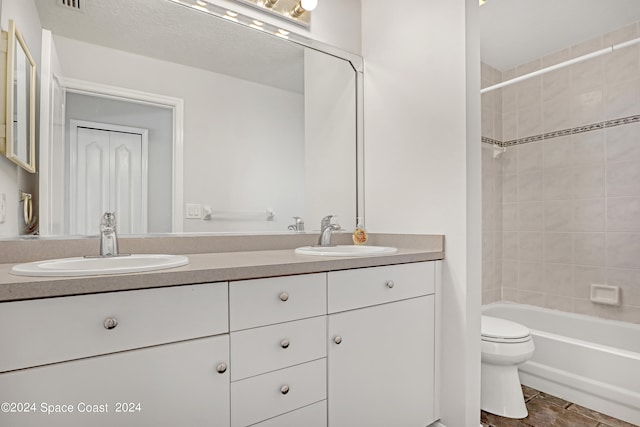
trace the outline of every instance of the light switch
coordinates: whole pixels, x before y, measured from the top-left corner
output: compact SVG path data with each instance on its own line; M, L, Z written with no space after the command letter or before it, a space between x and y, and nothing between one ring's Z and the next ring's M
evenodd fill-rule
M197 219L201 218L201 213L202 209L200 204L186 204L186 218L189 219Z

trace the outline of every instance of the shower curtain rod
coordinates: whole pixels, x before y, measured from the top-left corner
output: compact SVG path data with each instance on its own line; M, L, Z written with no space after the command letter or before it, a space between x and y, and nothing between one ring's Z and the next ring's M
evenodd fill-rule
M636 38L625 42L610 46L606 48L568 60L521 76L490 86L481 90L481 94L513 84L540 75L583 61L609 53L619 49L640 43L640 38Z

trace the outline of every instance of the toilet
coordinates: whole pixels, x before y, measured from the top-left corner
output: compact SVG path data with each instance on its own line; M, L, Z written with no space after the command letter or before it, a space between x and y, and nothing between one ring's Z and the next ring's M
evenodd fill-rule
M525 404L518 373L518 366L532 357L535 347L529 329L522 325L508 320L482 315L481 320L481 409L487 412L504 417L521 419L526 418L528 414Z

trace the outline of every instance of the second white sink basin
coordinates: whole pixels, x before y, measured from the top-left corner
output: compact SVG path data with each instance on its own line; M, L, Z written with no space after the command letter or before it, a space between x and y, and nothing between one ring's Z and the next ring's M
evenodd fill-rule
M190 261L186 256L178 255L150 254L133 254L113 257L78 257L47 260L15 265L11 268L10 273L15 275L30 276L78 276L101 275L118 274L151 271L187 265Z
M307 246L294 249L296 254L306 255L329 256L345 257L350 256L366 256L390 254L397 252L397 248L393 247L356 245L339 245L335 246Z

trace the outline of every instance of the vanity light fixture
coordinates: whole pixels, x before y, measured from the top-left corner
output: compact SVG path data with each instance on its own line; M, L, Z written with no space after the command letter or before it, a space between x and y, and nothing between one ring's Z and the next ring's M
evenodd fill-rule
M288 34L289 36L290 32L280 28L275 32L276 37L277 36L285 39L289 39Z
M237 15L238 17L238 13L237 13L227 10L225 15L222 17L231 21L238 22Z
M298 2L290 12L290 16L297 18L304 14L305 12L314 10L317 6L317 0L299 0Z
M264 30L264 23L258 20L254 19L250 25L250 27L260 30Z
M486 0L479 0L479 5L481 6L485 4L486 2Z
M208 12L206 5L207 3L199 0L195 3L191 5L191 7L197 10L203 11L204 12Z
M310 19L311 11L315 9L319 0L233 0L233 1L258 8L262 13L266 12L277 16L282 19L307 27L310 25Z
M168 0L179 5L189 7L205 13L237 23L253 29L258 30L286 39L292 40L302 44L311 44L311 39L294 31L293 33L280 27L279 24L270 22L267 20L261 20L249 15L237 12L204 0L199 0L207 3L206 8L197 3L198 0ZM276 7L280 8L282 4L286 4L287 1L291 2L291 0L279 0ZM264 0L252 0L260 3ZM261 5L260 7L263 11L265 10Z

